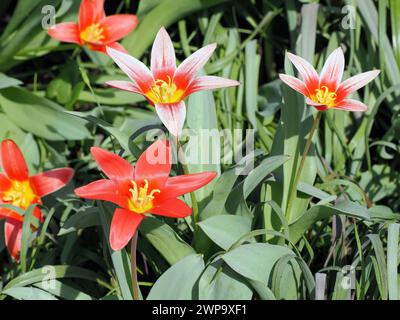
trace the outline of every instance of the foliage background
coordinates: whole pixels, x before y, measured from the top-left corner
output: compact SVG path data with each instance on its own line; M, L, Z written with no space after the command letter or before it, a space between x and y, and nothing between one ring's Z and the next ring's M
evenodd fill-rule
M400 182L399 175L400 103L400 3L396 0L301 1L289 0L240 1L230 0L127 0L106 2L106 13L124 12L137 13L140 26L122 41L131 54L149 64L149 48L160 26L165 25L171 35L180 61L205 44L217 42L219 47L204 72L242 81L242 86L212 93L198 93L189 98L186 126L190 128L255 129L256 168L249 176L236 176L234 167L225 165L190 166L190 171L216 170L220 175L215 183L196 193L200 203L200 224L193 229L190 221L155 218L146 219L140 228L139 243L139 280L143 297L150 299L313 299L324 295L328 299L396 299L400 298L398 281ZM53 41L42 27L43 6L51 4L57 9L57 22L77 20L79 0L1 0L0 8L0 138L12 138L21 146L32 173L63 166L73 167L76 171L75 179L68 187L45 199L46 219L35 238L29 236L30 229L26 228L20 264L13 262L4 248L3 226L0 221L0 299L133 299L128 251L112 252L107 243L112 207L107 204L85 202L73 196L73 189L99 177L99 172L89 153L89 147L96 145L125 154L132 162L151 143L145 140L147 130L129 139L140 128L161 125L155 113L142 97L103 86L106 80L125 78L106 56ZM359 93L359 99L370 107L366 114L357 114L335 111L324 113L313 150L307 160L293 209L287 210L287 198L293 191L292 183L312 120L313 110L304 104L304 99L276 79L279 72L294 73L285 57L286 49L304 57L320 69L327 55L340 44L345 51L347 65L345 77L376 68L383 70L380 77ZM343 278L349 275L355 279L352 290L343 285ZM182 170L178 164L174 169L179 174Z

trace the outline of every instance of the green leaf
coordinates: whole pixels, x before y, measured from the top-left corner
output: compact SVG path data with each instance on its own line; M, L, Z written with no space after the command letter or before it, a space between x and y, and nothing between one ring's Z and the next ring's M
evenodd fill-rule
M324 205L316 205L311 208L307 211L299 218L291 224L290 223L289 228L290 240L294 243L298 242L303 234L316 222L327 218L332 216L341 214L352 217L364 220L370 220L370 216L368 210L364 207L349 201L346 200L342 201L338 201L335 207Z
M140 227L140 232L158 251L167 261L171 265L173 265L187 256L195 253L194 249L183 240L179 236L170 226L163 222L155 218L151 217L144 219Z
M227 250L238 240L246 234L251 231L251 219L245 216L231 215L220 215L211 217L203 221L198 224L210 239L218 245L225 250Z
M24 89L20 88L9 88L0 90L0 105L10 119L21 128L43 138L51 141L66 140L79 140L89 138L90 134L88 130L85 126L85 122L63 112L63 109L58 105L47 99L39 97Z
M252 296L252 291L247 282L244 278L236 273L220 259L207 266L199 280L199 300L250 300Z
M21 300L57 300L57 298L53 295L47 292L37 288L29 287L15 287L3 291L0 293L8 295L16 299Z
M399 236L400 224L396 223L391 223L388 228L387 261L388 286L389 300L398 300L400 299L398 287L398 278L399 280L398 271L398 263L399 241Z
M238 273L247 278L253 280L266 284L268 283L274 264L283 256L289 254L295 256L295 255L289 248L281 246L264 243L254 243L252 244L245 244L238 247L222 255L222 259L234 270Z
M0 73L0 89L2 89L10 87L17 86L21 84L23 83L20 80L9 77L6 75L2 73Z
M171 267L164 273L161 276L154 284L146 300L191 300L197 298L197 294L195 289L195 285L204 268L204 262L202 256L197 254L193 254L186 257Z

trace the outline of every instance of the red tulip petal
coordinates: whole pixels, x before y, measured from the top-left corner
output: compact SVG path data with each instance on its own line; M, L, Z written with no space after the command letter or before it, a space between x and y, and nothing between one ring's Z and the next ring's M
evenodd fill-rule
M92 147L91 150L92 155L99 166L102 170L110 179L121 180L132 180L134 177L134 167L126 160L115 154L101 148L96 147Z
M126 194L122 188L117 181L102 179L93 182L85 186L75 189L75 194L80 197L88 199L109 201L123 207L127 207L127 195L128 189L126 189Z
M28 179L29 175L28 168L22 153L19 148L14 141L10 140L3 140L1 147L1 157L2 165L4 172L9 179L13 180L24 181Z
M337 100L341 100L345 98L350 94L358 90L363 87L378 76L380 72L380 70L374 70L359 74L348 79L341 83L337 91Z
M23 216L22 216L15 212L11 210L4 208L0 208L0 220L6 218L10 218L19 221L23 221Z
M279 74L280 79L291 88L307 97L310 95L308 90L305 84L300 80L292 76L284 74Z
M142 93L139 87L132 82L126 81L113 80L111 81L107 81L106 84L115 88L122 90L128 91L134 93L142 94Z
M145 217L144 215L137 214L128 210L122 209L117 208L114 213L111 224L110 230L110 234L109 239L111 248L115 251L118 251L125 247L131 239L137 230L141 222Z
M19 254L21 246L22 230L23 222L12 219L7 219L5 223L5 243L7 247L9 252L13 259L18 260L19 258Z
M3 192L8 190L11 186L11 182L4 174L0 173L0 194ZM0 196L1 198L1 195Z
M113 15L106 17L98 23L104 28L104 33L105 39L103 40L104 44L113 43L126 36L137 26L138 20L136 15L124 14L116 14L118 15Z
M169 174L171 170L172 160L172 156L170 148L168 142L164 140L157 140L148 148L142 153L138 160L136 165L135 178L136 181L140 182L147 178L149 185L149 190L154 189L161 189L164 185L168 178Z
M343 50L339 47L330 54L325 63L320 75L320 87L327 86L331 91L335 92L342 79L344 70L345 62Z
M157 73L167 73L173 75L175 71L176 67L176 62L175 51L171 40L169 35L164 27L161 27L156 37L152 47L151 56L151 70L156 78L159 78Z
M30 182L32 187L34 191L37 196L42 197L54 192L60 189L70 182L74 174L74 170L70 168L59 168L61 169L56 169L39 174L30 177Z
M194 78L198 72L202 69L216 49L216 44L215 43L206 46L200 49L195 52L181 63L177 69L176 69L173 81L178 87L183 89L187 88L190 83Z
M240 82L233 80L215 76L204 76L200 77L196 78L198 79L193 80L186 92L185 95L186 96L193 93L204 90L210 90L229 87L238 86L240 85Z
M116 50L127 54L128 52L120 43L116 42L112 43L107 44L107 47L109 47ZM105 47L104 53L107 54L106 48Z
M144 93L149 91L154 82L153 76L151 72L142 62L131 56L127 54L107 46L107 52L109 56L110 56L123 72L125 72L128 76L141 90Z
M168 179L162 191L155 199L156 203L161 203L167 199L174 198L178 197L182 195L196 190L208 184L217 176L217 172L204 172L200 173L191 174L176 176Z
M161 204L157 207L152 208L150 211L152 214L175 218L183 218L188 216L192 214L192 209L188 206L182 201L178 199L174 198L167 200Z
M159 117L162 122L166 127L171 134L177 137L181 135L185 120L186 116L186 107L184 101L181 101L177 103L165 104L155 104L155 108L157 113Z
M80 5L79 14L79 29L82 31L87 27L91 25L92 24L97 23L105 17L104 6L104 0L82 0Z
M63 42L81 44L78 25L77 23L69 22L65 22L67 23L63 23L57 24L49 28L47 32L49 36L59 41Z
M307 88L310 93L315 92L319 85L319 78L318 74L314 68L309 62L302 58L296 55L292 54L288 52L287 56L289 59L293 64L298 71L304 82Z
M356 100L350 99L345 99L335 106L333 108L342 110L347 111L360 112L364 112L368 110L368 107L363 103Z

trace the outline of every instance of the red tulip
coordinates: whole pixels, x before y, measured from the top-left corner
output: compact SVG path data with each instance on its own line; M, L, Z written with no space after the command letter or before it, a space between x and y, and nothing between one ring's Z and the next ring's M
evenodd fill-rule
M330 54L325 63L320 75L319 76L313 66L304 59L291 53L286 54L296 68L303 80L303 81L291 76L284 74L280 74L280 79L293 89L301 93L307 98L306 103L321 111L332 109L337 109L349 111L366 111L368 107L364 104L356 100L351 99L347 99L347 96L361 88L378 76L380 70L374 70L357 75L341 82L344 70L345 61L342 49L339 47Z
M0 204L9 204L25 210L32 204L41 204L41 197L42 197L54 192L63 187L70 181L74 173L73 169L67 168L56 169L36 175L30 176L28 170L25 160L18 146L11 140L3 140L1 146L1 158L3 173L0 173ZM21 245L22 226L24 217L10 209L0 208L0 219L6 219L5 224L5 243L11 255L14 259L18 259ZM38 220L42 221L42 214L40 208L35 206L33 214Z
M145 218L147 213L175 218L182 218L190 215L192 210L182 201L177 198L182 195L200 188L216 177L216 172L207 172L178 176L169 178L171 167L171 152L168 142L159 140L151 145L139 158L136 164L136 168L119 156L97 147L92 147L91 152L95 160L109 179L98 180L75 190L76 194L83 198L109 201L119 206L115 211L111 224L109 241L112 249L116 251L121 250L133 236L141 222Z
M216 48L216 44L210 44L198 50L180 64L177 69L176 64L175 53L172 42L166 30L162 27L159 31L154 42L151 53L151 71L140 61L129 55L107 47L107 51L109 55L121 69L127 74L131 81L108 81L107 84L120 89L143 95L155 108L157 113L161 120L167 128L174 136L180 136L186 116L186 108L183 100L189 95L197 91L214 89L235 86L241 84L237 81L214 76L204 76L196 77L197 73L202 69L213 53Z
M113 15L106 17L104 9L104 0L82 0L79 12L79 23L69 22L57 24L48 29L48 34L52 37L62 42L75 43L81 46L87 45L89 49L106 53L106 46L122 51L127 52L117 41L129 34L137 25L138 21L136 15L124 14Z

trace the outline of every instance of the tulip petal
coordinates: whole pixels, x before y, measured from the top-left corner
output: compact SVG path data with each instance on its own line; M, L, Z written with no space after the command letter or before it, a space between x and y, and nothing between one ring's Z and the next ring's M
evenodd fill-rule
M217 172L203 172L199 173L191 174L176 176L168 179L161 193L155 199L156 203L161 203L167 199L174 198L178 197L182 195L196 190L208 184L217 176Z
M345 62L343 51L340 46L332 52L328 57L321 72L320 77L320 87L327 86L331 91L335 91L339 85L342 79L344 70Z
M363 87L378 76L380 72L380 70L373 70L363 73L359 74L348 79L341 83L337 91L337 95L338 95L337 99L340 100L344 99L346 97L350 94L358 90Z
M213 54L215 50L217 45L215 44L210 44L198 50L191 55L182 62L176 70L174 76L174 83L180 88L187 88L190 83L196 75L204 66L210 58L212 54Z
M113 80L111 81L107 81L106 84L112 87L122 90L128 91L134 93L142 94L141 89L136 85L132 82L126 81Z
M172 156L170 147L167 140L157 140L148 148L142 153L138 160L136 164L135 181L141 182L145 179L147 179L149 183L149 190L154 189L162 189L166 182L170 173L172 164Z
M117 14L106 17L99 22L104 29L104 35L105 39L103 41L104 44L113 43L124 37L130 33L137 26L138 20L136 15L126 14Z
M151 70L155 78L159 78L157 73L167 73L173 75L175 71L176 67L176 60L174 47L169 35L164 27L161 27L156 37L152 47L151 56Z
M345 99L343 100L335 106L333 108L342 110L346 111L363 112L367 111L368 109L367 105L359 101L351 99Z
M60 189L70 182L74 174L74 170L70 168L59 168L61 169L56 169L39 174L30 177L30 182L33 189L35 193L38 197L42 197L54 192Z
M48 29L47 32L49 36L59 41L63 42L81 44L79 32L79 28L77 23L69 22L65 23L60 23L53 26Z
M144 93L149 91L154 82L153 76L151 72L142 62L131 56L127 54L117 50L107 47L107 52L109 56L110 56L123 72L125 72L128 76L141 90Z
M1 148L1 157L2 165L4 172L9 179L14 180L23 181L28 179L29 175L28 168L22 153L17 145L14 141L6 139L2 141Z
M7 247L10 254L14 260L18 260L21 246L22 230L23 222L12 219L7 219L5 223L5 243Z
M122 209L117 208L114 213L111 224L110 229L110 234L109 239L111 248L115 251L118 251L125 247L134 235L138 228L141 222L145 217L144 215L137 214L128 210Z
M134 168L128 161L113 153L98 147L91 147L91 153L93 157L101 169L110 179L121 180L132 180L134 177Z
M126 194L124 192L125 190L117 182L112 180L102 179L103 180L98 180L76 189L75 190L75 194L80 197L88 199L109 201L118 205L122 207L127 207L128 203L127 202L128 199ZM126 193L128 190L126 188Z
M23 221L23 216L22 216L15 212L9 209L4 208L0 208L0 220L6 218L8 218L19 221Z
M104 0L82 0L80 5L79 14L79 29L82 31L87 27L91 25L92 24L97 23L105 17L104 4Z
M279 74L280 79L291 88L307 97L309 96L309 92L305 84L300 80L292 76L284 74Z
M221 88L231 87L240 85L240 82L233 80L215 76L201 76L192 81L188 88L186 94L185 92L185 96L186 96L193 93L204 90L211 90Z
M170 104L156 104L155 107L157 113L159 117L162 122L166 127L171 134L177 137L181 136L183 125L184 127L184 123L186 116L186 107L184 101L179 101L181 102Z
M11 186L11 182L4 174L0 173L0 194L5 191L9 189ZM1 194L0 196L1 198Z
M192 214L192 209L188 206L182 201L178 199L174 198L167 200L161 204L157 207L152 208L150 211L152 214L175 218L183 218L188 216Z
M309 62L302 58L298 56L288 52L287 56L289 59L293 64L298 71L304 82L309 92L315 92L319 85L319 78L318 74L314 68Z

